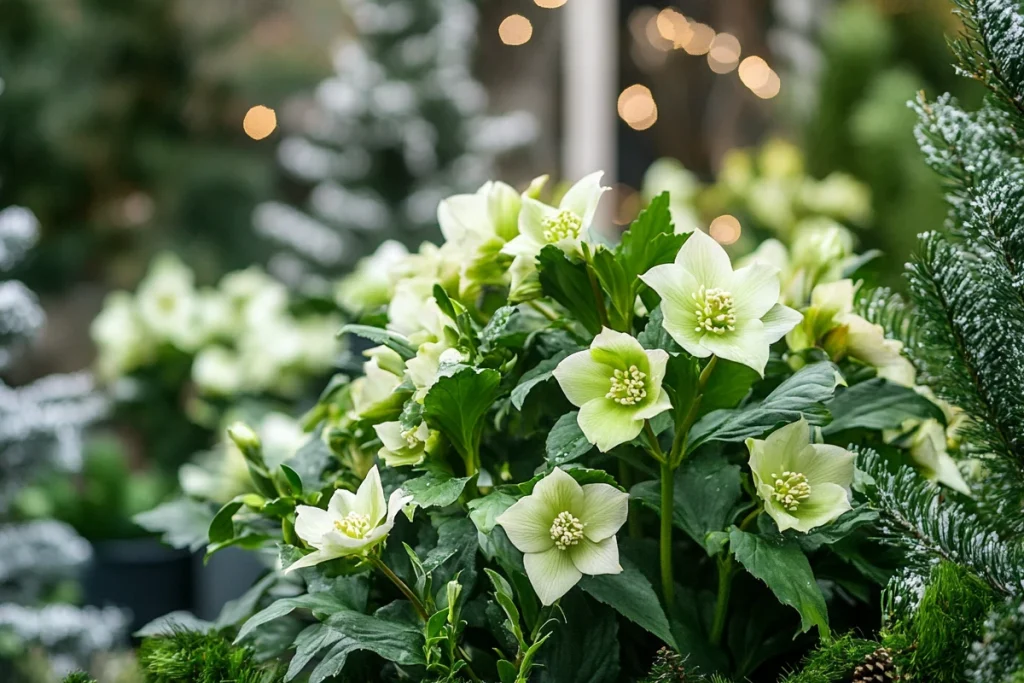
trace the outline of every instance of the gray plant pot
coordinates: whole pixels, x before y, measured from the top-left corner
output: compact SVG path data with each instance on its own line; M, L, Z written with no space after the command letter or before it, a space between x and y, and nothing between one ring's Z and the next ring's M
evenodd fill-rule
M202 619L212 621L216 619L225 603L239 597L255 583L267 568L256 553L236 548L227 548L218 552L204 565L202 552L193 556L192 572L195 587L193 607L193 614Z

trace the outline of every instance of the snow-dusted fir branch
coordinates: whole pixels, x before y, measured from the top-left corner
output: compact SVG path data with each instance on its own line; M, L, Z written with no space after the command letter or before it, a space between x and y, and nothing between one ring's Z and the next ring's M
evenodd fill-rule
M962 565L985 580L997 590L1007 595L1024 595L1024 577L1019 569L1024 565L1024 550L1018 541L1005 541L997 531L959 503L951 501L932 485L909 468L901 468L893 473L877 453L869 449L861 449L858 453L858 467L874 481L867 491L869 502L879 513L878 529L886 539L905 550L909 559L923 568L940 559Z
M293 177L313 184L306 212L274 201L260 206L254 215L255 230L283 248L269 264L275 275L291 283L301 283L323 272L336 272L389 238L416 244L433 235L436 206L445 196L474 189L491 174L496 156L532 141L536 126L531 116L521 112L488 117L486 93L470 72L478 12L469 0L344 0L351 23L350 37L334 54L335 74L317 86L312 105L279 147L279 162Z
M956 14L961 18L964 28L960 36L950 44L958 61L958 70L963 74L979 81L994 93L1002 105L1024 120L1024 13L1018 0L954 0Z
M56 580L74 577L78 571L92 556L91 546L68 525L54 520L40 520L16 525L0 526L0 547L3 551L0 555L0 600L10 600L21 603L32 602L41 597L41 589Z
M77 607L65 604L53 604L38 608L12 604L0 604L0 631L10 631L20 642L38 645L57 655L69 655L77 659L94 652L109 652L118 645L128 624L128 615L118 608Z

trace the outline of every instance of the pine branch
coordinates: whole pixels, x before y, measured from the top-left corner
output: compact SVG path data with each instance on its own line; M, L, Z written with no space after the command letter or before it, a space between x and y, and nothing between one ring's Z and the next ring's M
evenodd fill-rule
M967 77L977 80L994 93L1000 103L1024 122L1024 15L1018 0L953 0L956 7L954 11L962 20L964 29L959 37L949 44L959 64L958 71Z
M877 453L869 449L855 449L858 453L858 467L874 481L865 491L869 503L880 515L878 526L883 540L903 549L911 563L919 568L919 575L928 576L929 565L940 559L962 566L1005 595L1024 596L1024 548L1019 541L1006 541L1001 537L998 529L983 521L961 504L948 500L939 491L910 468L899 468L896 472L890 471L885 462Z

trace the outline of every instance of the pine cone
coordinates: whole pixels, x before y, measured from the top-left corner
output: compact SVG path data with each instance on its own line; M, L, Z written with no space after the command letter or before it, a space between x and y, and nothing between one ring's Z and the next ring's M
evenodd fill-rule
M864 658L863 662L855 668L851 683L888 683L899 679L890 652L887 648L881 647Z

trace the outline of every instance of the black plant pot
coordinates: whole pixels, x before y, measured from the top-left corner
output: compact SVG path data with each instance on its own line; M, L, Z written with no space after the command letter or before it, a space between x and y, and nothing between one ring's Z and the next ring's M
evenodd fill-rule
M193 561L194 583L195 587L193 611L196 616L204 620L213 621L218 617L225 603L239 597L249 589L266 570L266 566L254 552L235 548L227 548L218 552L204 564L202 552L196 554Z
M131 610L131 632L135 631L154 619L173 611L191 609L193 590L190 553L165 547L157 539L143 538L93 542L94 558L83 579L86 603L98 606L111 605Z

